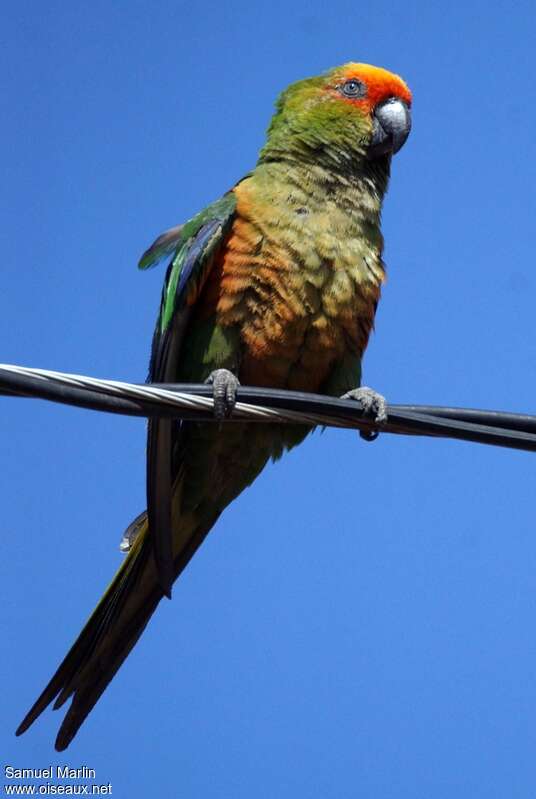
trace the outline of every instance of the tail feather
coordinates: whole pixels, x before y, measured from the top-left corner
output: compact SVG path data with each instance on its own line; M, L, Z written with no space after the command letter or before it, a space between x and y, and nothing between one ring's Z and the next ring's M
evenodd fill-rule
M54 709L58 708L75 692L75 697L62 725L55 745L58 750L65 748L129 652L148 622L162 595L155 581L145 579L151 565L149 561L151 550L147 537L146 525L119 570L71 649L46 687L16 730L16 735L23 734L54 699ZM143 593L130 589L141 580L145 584ZM118 653L114 658L112 652Z
M110 631L114 620L118 620L119 615L131 595L130 589L143 568L148 556L148 544L141 541L139 546L126 561L122 566L112 584L97 607L81 635L79 641L86 632L86 647L79 650L78 664L70 679L66 681L54 704L54 709L60 708L67 700L85 681L85 669L83 664L94 661L98 646L106 648L105 634ZM118 643L120 638L116 635L113 640ZM78 640L73 648L77 646Z
M55 744L57 751L64 751L136 643L164 594L160 585L146 519L142 524L137 517L138 531L124 562L71 649L46 687L17 729L15 735L22 735L51 702L56 710L72 696L72 702L62 722ZM200 545L220 514L215 513L199 527L194 522L182 528L182 535L177 537L174 555L174 578L178 577Z
M125 630L118 641L112 657L103 664L92 661L89 668L82 671L80 680L70 693L74 692L74 698L62 722L56 740L55 746L58 751L64 751L75 736L84 721L138 640L162 597L162 592L158 590L148 603L139 611L129 628L128 634Z

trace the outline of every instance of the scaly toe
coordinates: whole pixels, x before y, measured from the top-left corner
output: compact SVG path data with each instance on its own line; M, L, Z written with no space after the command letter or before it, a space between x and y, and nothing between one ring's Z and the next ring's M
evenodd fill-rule
M341 397L341 399L352 399L359 402L363 410L363 415L373 415L375 424L380 426L387 421L387 405L385 397L368 387L364 386L348 392ZM371 431L369 432L361 431L360 436L367 440L374 440L378 435L377 431Z
M223 419L228 417L232 412L236 403L236 395L237 389L240 384L235 375L227 369L217 369L212 372L205 382L213 385L214 414L217 419Z

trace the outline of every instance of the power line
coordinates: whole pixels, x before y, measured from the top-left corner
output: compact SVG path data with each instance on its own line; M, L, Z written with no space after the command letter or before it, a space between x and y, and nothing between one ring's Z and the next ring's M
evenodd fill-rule
M93 410L133 416L152 417L169 417L214 423L212 387L205 384L136 384L0 363L0 395L43 399ZM388 421L381 426L381 432L400 434L451 438L536 452L536 416L492 411L420 405L387 405ZM356 429L368 434L375 431L374 421L364 414L358 402L321 395L274 389L240 386L237 393L238 400L232 415L225 423L240 421L318 425Z

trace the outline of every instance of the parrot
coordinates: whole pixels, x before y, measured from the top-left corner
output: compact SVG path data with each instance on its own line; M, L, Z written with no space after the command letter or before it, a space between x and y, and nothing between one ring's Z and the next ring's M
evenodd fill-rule
M55 710L72 698L54 744L58 751L65 750L143 632L152 615L227 506L254 481L267 463L302 442L313 428L307 425L221 421L233 411L239 384L356 398L380 425L385 416L385 398L361 386L361 360L371 332L385 274L380 216L393 156L403 146L410 132L412 95L403 78L383 68L352 62L291 84L279 96L256 166L225 194L187 222L163 233L143 255L138 266L144 271L167 258L168 264L152 345L148 379L149 383L212 383L215 421L150 418L147 443L147 509L129 525L121 543L126 558L69 652L15 733L24 733L52 701Z

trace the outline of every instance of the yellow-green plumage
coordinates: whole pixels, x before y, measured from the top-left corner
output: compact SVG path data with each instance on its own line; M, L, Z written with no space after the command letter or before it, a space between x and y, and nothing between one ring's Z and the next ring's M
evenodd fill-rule
M408 133L410 93L401 79L382 69L350 63L325 74L293 85L282 94L257 166L234 189L184 225L162 235L142 258L143 269L167 254L171 257L154 337L149 378L153 381L204 381L216 368L231 370L242 383L339 395L359 385L362 355L367 343L384 275L380 221L381 204L388 180L391 154L400 147ZM17 731L22 733L54 698L57 705L74 696L55 743L59 750L66 747L138 638L156 607L226 507L259 473L270 458L275 458L305 438L310 428L239 423L220 425L153 420L148 427L148 515L135 520L137 536L123 565L70 652Z
M379 229L380 195L358 176L335 175L320 165L310 168L297 162L290 169L288 163L261 163L253 174L236 187L237 215L223 261L221 281L217 274L212 279L216 284L208 298L220 326L240 326L242 340L241 379L247 383L313 391L320 390L344 356L353 355L359 359L366 346L384 273L381 257L382 239Z

